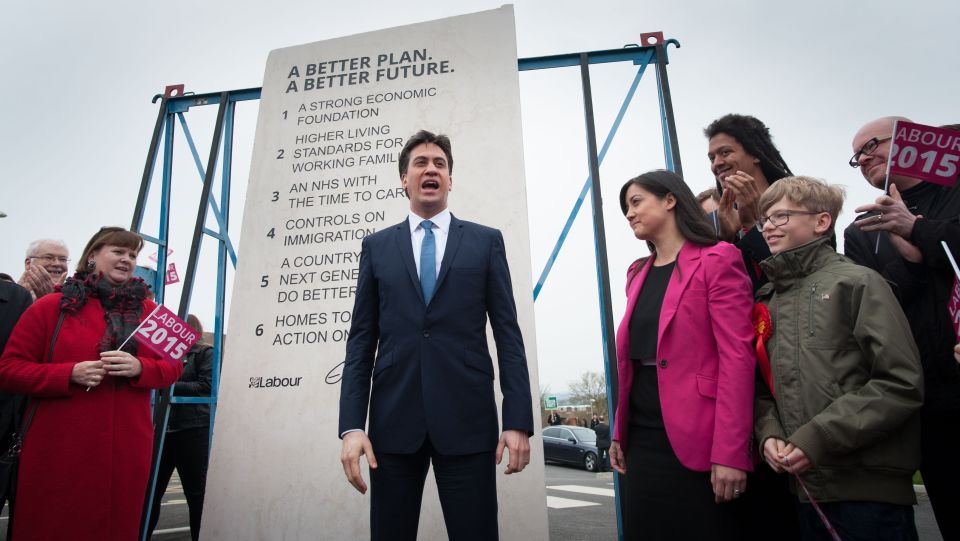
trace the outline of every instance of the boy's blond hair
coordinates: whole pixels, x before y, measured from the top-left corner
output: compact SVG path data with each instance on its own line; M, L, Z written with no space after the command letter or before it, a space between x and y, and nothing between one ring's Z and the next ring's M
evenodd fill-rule
M833 233L839 215L841 211L845 193L842 187L828 184L823 180L806 176L789 176L781 179L773 183L762 195L759 201L760 212L763 216L776 203L785 197L790 201L805 208L810 211L825 212L831 214L831 222L830 229L825 233L828 235Z

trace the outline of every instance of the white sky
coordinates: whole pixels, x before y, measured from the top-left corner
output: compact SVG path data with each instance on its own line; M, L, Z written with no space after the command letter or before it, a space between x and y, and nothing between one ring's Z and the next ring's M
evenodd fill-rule
M196 93L260 86L267 53L276 48L499 7L500 2L324 2L172 1L161 4L111 1L94 4L54 0L6 3L0 25L0 102L6 106L0 129L0 207L9 216L0 220L0 271L19 277L27 244L37 237L65 239L74 257L100 225L129 225L157 109L149 100L168 84L182 83ZM685 176L695 193L712 185L702 127L727 112L751 114L766 122L792 171L847 186L848 198L839 226L851 222L853 208L878 196L847 163L852 135L868 119L897 113L927 124L958 123L957 98L960 94L960 3L943 1L877 2L808 1L791 3L751 1L629 2L519 1L515 5L519 57L615 48L639 41L640 32L660 30L683 44L670 49L669 74ZM521 74L521 82L534 281L538 276L587 175L579 76L576 69ZM536 305L541 384L558 393L584 370L601 370L602 357L595 268L588 200ZM622 317L624 270L645 248L624 225L615 197L624 180L641 172L663 166L654 71L651 66L601 170L610 259L615 324ZM184 272L200 182L178 125L171 239L174 263ZM601 144L636 72L633 66L605 65L592 69L598 138ZM232 238L237 245L257 105L239 107L232 207ZM201 278L191 306L209 328L213 327L212 251L208 242L202 253ZM215 109L191 111L187 119L205 163ZM155 234L158 193L154 191L144 231ZM519 176L519 172L500 170L491 156L490 173ZM177 307L178 287L167 288L168 304Z

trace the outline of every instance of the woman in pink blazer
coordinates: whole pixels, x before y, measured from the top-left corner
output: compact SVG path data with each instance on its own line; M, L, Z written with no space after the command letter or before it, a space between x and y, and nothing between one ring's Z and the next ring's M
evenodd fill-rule
M626 312L617 333L618 397L610 457L613 469L626 476L623 494L625 504L624 539L734 539L739 529L733 507L725 504L746 491L746 472L751 470L752 401L756 360L752 347L752 289L738 248L720 241L683 178L669 171L653 171L629 180L620 191L621 208L637 238L647 241L651 255L632 264L628 273Z

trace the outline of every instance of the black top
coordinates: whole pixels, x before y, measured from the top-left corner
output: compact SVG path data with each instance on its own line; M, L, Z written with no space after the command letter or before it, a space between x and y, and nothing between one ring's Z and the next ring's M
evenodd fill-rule
M601 448L609 448L611 444L610 430L609 425L603 422L598 422L593 429L596 434L596 438L597 446Z
M2 353L7 341L20 317L32 303L32 298L27 290L15 283L0 280L0 353ZM11 434L17 430L17 420L22 417L24 400L22 396L8 393L0 393L0 452L4 451L9 447Z
M214 349L210 346L197 342L184 357L183 371L179 380L174 386L174 396L206 397L211 395L213 357ZM171 408L167 428L167 432L176 432L189 429L210 427L210 404L174 404Z
M639 293L630 321L630 357L635 360L656 359L660 313L664 296L675 266L675 261L666 265L660 266L652 265L649 271Z
M960 368L952 356L956 338L948 307L954 284L955 277L940 243L945 240L955 255L960 238L956 235L960 213L960 185L952 187L923 182L900 192L908 209L914 214L925 217L915 223L910 239L923 255L922 263L912 263L901 257L891 241L888 233L880 234L879 248L877 244L878 233L862 231L855 223L845 228L844 254L856 263L869 267L880 273L893 287L911 327L924 369L924 411L955 414L960 412ZM875 216L876 212L857 216L857 220Z

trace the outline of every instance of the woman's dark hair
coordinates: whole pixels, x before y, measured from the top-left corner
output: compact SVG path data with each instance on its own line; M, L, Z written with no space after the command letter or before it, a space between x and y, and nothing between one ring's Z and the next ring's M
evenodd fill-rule
M703 130L708 140L721 133L728 135L737 140L747 153L759 160L761 169L769 184L785 177L793 175L777 148L774 144L768 128L763 122L753 116L734 114L728 114L715 120ZM717 188L722 193L723 189L721 183L717 180Z
M86 273L92 270L88 263L89 259L95 251L106 245L117 246L135 250L139 252L142 248L143 244L143 239L137 234L121 227L105 226L100 229L88 242L84 249L76 270L77 272Z
M199 319L196 315L192 314L188 314L187 324L195 330L202 335L204 331L201 323Z
M187 323L191 327L199 333L199 338L197 342L199 344L204 344L204 336L203 338L204 331L203 327L199 319L196 315L192 314L188 314Z
M628 206L626 198L627 190L634 185L638 186L649 192L661 200L669 194L673 194L676 200L676 204L674 208L674 217L678 230L685 240L694 244L708 246L715 245L718 241L716 230L706 216L689 187L678 174L666 170L655 170L640 175L626 182L620 190L620 204L622 212L626 217ZM651 253L655 255L655 247L652 242L646 241Z

